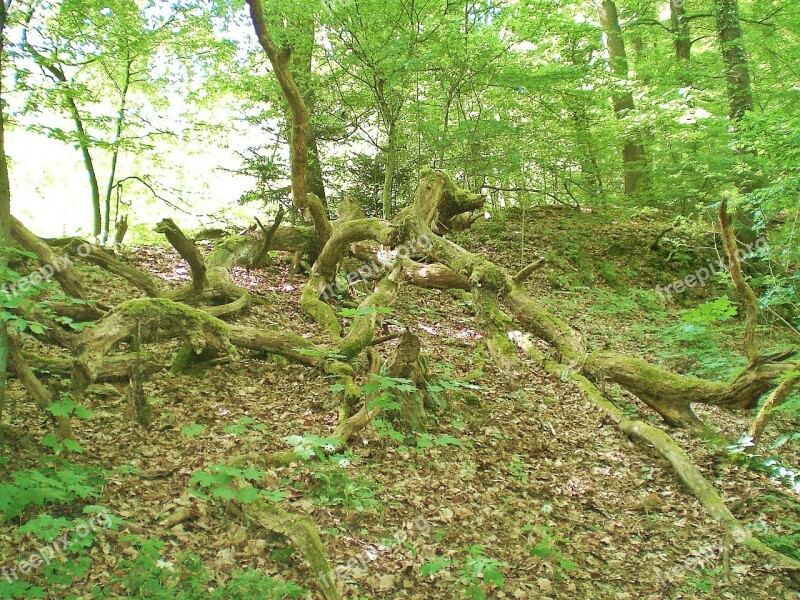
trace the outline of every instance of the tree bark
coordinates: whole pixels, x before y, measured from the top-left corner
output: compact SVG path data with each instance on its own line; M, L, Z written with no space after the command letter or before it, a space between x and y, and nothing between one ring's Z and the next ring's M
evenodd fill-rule
M118 113L115 122L115 135L112 144L112 152L110 169L108 177L104 199L105 210L102 237L102 243L106 244L110 234L111 197L113 192L122 135L128 91L130 86L130 81L132 62L129 58L126 62L126 68L123 79L123 82L119 90L120 96L120 103Z
M289 47L278 48L269 32L263 12L261 0L247 0L250 7L250 14L258 40L268 57L282 92L289 106L292 115L290 144L291 164L291 178L293 201L296 207L311 218L317 231L319 244L323 244L330 232L330 228L321 199L308 193L308 146L309 114L302 92L296 82L290 68L290 61L293 49Z
M193 241L189 240L172 219L164 219L156 226L155 231L164 235L179 254L188 264L191 272L192 286L195 292L200 292L207 286L207 270L205 260Z
M737 294L745 307L746 317L744 336L744 348L751 366L755 364L759 357L759 344L756 338L756 328L758 317L758 300L753 290L745 279L738 256L738 244L727 212L727 200L723 199L720 204L719 213L719 220L725 252L728 259L730 272Z
M54 401L51 393L39 380L27 364L18 350L12 345L10 345L9 363L16 375L17 379L21 382L42 412L47 415L56 425L60 439L73 439L70 417L55 416L50 413L48 408Z
M748 449L750 452L755 453L765 427L771 415L771 411L780 406L788 397L794 389L800 382L800 374L791 375L780 384L770 395L764 402L752 424L749 431L749 435L752 439L752 445Z
M69 257L58 257L49 245L30 231L16 218L10 216L11 235L23 248L37 255L42 265L53 267L53 276L67 293L76 298L87 300L88 295L78 274L72 266Z
M313 52L315 41L315 25L313 19L309 18L296 24L294 29L302 34L302 40L294 50L290 66L293 76L301 91L309 116L309 123L307 133L308 162L307 171L308 190L317 196L327 208L327 200L318 140L318 132L314 122L314 118L316 102L316 91L312 81L313 67Z
M629 91L622 91L613 93L612 99L615 114L622 123L625 129L622 155L624 176L624 190L626 195L634 195L647 191L650 184L648 158L641 134L634 125L630 125L627 119L635 109L633 94ZM600 24L605 32L611 72L622 80L627 80L629 76L628 61L615 2L611 0L598 0L597 7Z
M0 0L0 272L4 271L7 264L8 254L6 250L11 244L11 238L10 225L11 221L10 206L10 187L7 158L5 153L4 102L2 97L3 87L3 69L6 59L4 44L5 40L4 35L8 7L4 0ZM10 343L5 320L0 318L0 425L2 423L6 397L6 390L8 363L10 348ZM1 292L0 300L6 295ZM5 310L1 303L0 310Z
M396 145L396 125L392 120L389 124L386 154L386 162L384 182L382 193L382 200L383 218L390 221L392 214L392 193L393 189L397 150Z
M689 23L686 17L684 0L670 0L670 8L671 26L674 37L674 45L676 58L679 63L690 60L691 48L691 36Z
M729 115L732 121L737 122L741 120L747 111L751 111L754 105L752 93L751 80L747 56L743 45L741 25L739 15L738 0L715 0L716 22L717 32L724 64L729 106Z

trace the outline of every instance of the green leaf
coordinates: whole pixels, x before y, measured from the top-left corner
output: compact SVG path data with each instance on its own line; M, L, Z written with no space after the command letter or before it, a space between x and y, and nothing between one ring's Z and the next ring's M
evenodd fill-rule
M493 567L487 567L483 572L483 576L484 582L488 585L494 584L497 588L502 588L504 584L504 578L501 572L497 569Z
M83 453L83 448L80 444L75 441L71 439L63 439L63 447L72 452L79 453Z
M445 569L449 568L452 564L447 558L438 558L426 563L421 566L420 570L422 577L427 578Z
M259 497L259 491L255 487L251 486L246 486L238 489L236 496L237 500L243 503L247 504L251 503Z
M232 424L224 427L223 431L228 434L239 435L243 434L247 432L247 427L243 425L237 424Z
M83 405L77 404L75 407L74 412L75 416L79 419L89 419L93 417L94 413L89 409Z
M29 322L28 325L29 329L34 333L39 335L43 334L45 330L44 326L38 323L34 322Z
M261 492L261 496L266 500L274 503L278 503L283 501L287 497L287 493L285 491L276 489L270 490L265 490Z
M60 449L62 446L60 440L57 435L53 434L48 434L39 441L44 446L53 449Z
M455 438L445 434L436 438L433 442L438 446L443 446L454 445L459 446L461 445L461 441Z
M75 403L70 399L65 397L58 401L52 403L48 405L47 410L57 417L67 417L71 416L75 408Z
M204 432L206 428L201 424L196 423L182 427L181 432L184 435L188 437L194 437Z
M188 492L189 494L204 500L208 501L211 499L210 496L199 490L195 489L189 489Z
M220 498L226 500L231 500L237 497L237 491L230 487L222 486L223 487L218 487L211 490L211 495L216 498Z
M363 307L357 309L345 308L339 311L339 315L343 317L348 317L365 316L373 314L392 314L395 309L388 307Z
M203 487L208 487L214 483L214 477L209 473L205 471L195 471L189 479L189 483L199 485Z

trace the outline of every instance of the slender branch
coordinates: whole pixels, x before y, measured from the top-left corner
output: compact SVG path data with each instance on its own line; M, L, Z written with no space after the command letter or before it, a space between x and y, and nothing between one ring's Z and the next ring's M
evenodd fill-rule
M721 228L725 252L728 258L731 277L738 295L745 306L747 312L744 336L744 348L751 366L758 361L758 345L756 341L755 334L758 316L758 303L756 295L745 279L742 270L738 254L738 247L736 239L727 211L727 199L722 199L719 210L719 220Z
M542 257L533 262L518 272L512 279L517 283L523 283L531 274L537 270L547 261Z
M260 267L268 256L268 252L273 239L284 217L286 211L281 204L276 217L269 230L266 230L257 218L256 221L264 233L264 239L262 244L252 261L251 266L254 267Z

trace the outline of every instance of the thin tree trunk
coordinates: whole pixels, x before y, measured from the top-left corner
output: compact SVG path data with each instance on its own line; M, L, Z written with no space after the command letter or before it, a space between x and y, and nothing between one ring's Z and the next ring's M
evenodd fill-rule
M728 115L736 128L746 113L753 110L754 104L748 60L743 44L742 31L737 0L715 0L716 25L725 71L728 100ZM756 221L752 211L742 205L737 208L735 215L739 223L738 232L741 239L747 243L752 243L757 237ZM737 187L745 194L749 194L759 187L756 172L750 168L746 168L736 176ZM750 151L745 149L738 152L743 156Z
M258 39L269 59L278 82L292 114L291 133L291 180L293 199L296 206L301 209L306 208L308 187L307 181L308 167L308 138L309 116L302 92L296 82L289 66L289 62L292 52L290 48L279 48L274 42L268 31L264 17L261 0L248 0L251 16Z
M382 194L383 217L388 220L391 219L392 209L392 192L394 181L394 176L396 165L396 157L397 153L396 144L396 127L393 121L389 123L388 144L386 153L387 157L385 172L384 184Z
M100 236L102 232L102 223L101 202L98 181L94 164L89 147L89 139L86 133L83 122L74 99L68 96L67 100L70 113L74 122L85 169L89 180L93 213L93 235Z
M324 244L331 232L331 227L321 201L316 195L308 193L308 142L309 114L303 95L292 74L289 65L293 49L289 47L278 47L270 35L264 16L261 0L247 0L250 7L250 14L258 40L268 57L283 94L292 112L291 127L291 180L293 201L296 207L312 218L317 235L318 244Z
M126 62L126 69L122 85L120 89L120 104L115 126L115 136L112 144L113 148L112 152L110 170L107 182L104 199L105 210L102 235L102 245L107 243L110 233L111 200L120 150L120 146L125 115L127 96L130 84L130 77L132 62L130 59Z
M301 91L309 117L309 123L307 133L308 162L307 183L309 191L319 197L323 204L327 206L326 195L319 150L318 135L313 119L316 103L316 92L312 81L313 57L313 52L315 41L315 27L313 19L307 18L294 25L295 30L302 32L301 40L293 50L290 66L294 78Z
M689 22L686 18L685 9L685 5L683 0L670 0L670 5L671 25L674 37L675 56L678 62L686 61L690 60L691 46L691 38Z
M623 148L624 191L628 195L635 195L647 190L649 186L649 178L647 154L642 140L641 133L635 130L627 131L628 127L627 123ZM605 33L611 71L620 79L627 79L629 75L628 61L620 26L616 4L613 0L598 0L597 5L598 14L600 23ZM618 92L613 95L613 104L615 113L618 119L625 123L625 118L636 109L632 92L626 92Z
M5 65L4 40L4 31L8 7L5 0L0 0L0 272L7 264L8 254L5 249L11 244L10 227L10 188L7 159L5 153L4 120L2 94L2 72ZM4 409L6 401L6 385L10 344L5 321L0 318L0 424L2 423Z
M93 233L96 237L102 234L102 223L101 200L97 176L89 146L89 141L80 112L74 99L67 88L65 96L66 107L73 121L78 140L78 144L89 181L93 214ZM69 82L62 68L45 60L27 40L27 30L23 28L22 44L30 53L35 62L50 73L62 86L69 88ZM32 8L26 17L26 28L34 14Z
M741 25L737 0L715 0L717 32L724 64L729 104L729 116L735 122L740 121L746 112L753 109L753 100L750 73L746 53L743 46Z

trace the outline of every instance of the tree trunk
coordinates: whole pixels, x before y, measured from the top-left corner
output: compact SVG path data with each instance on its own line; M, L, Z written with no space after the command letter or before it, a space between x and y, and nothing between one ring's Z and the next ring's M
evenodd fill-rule
M309 123L307 133L308 162L307 169L307 183L309 191L319 197L323 204L327 207L326 195L319 149L317 129L313 121L316 102L316 91L312 81L313 51L315 40L315 27L313 19L306 19L295 24L294 29L302 33L302 40L294 49L290 66L294 78L301 91L309 116Z
M93 160L89 146L89 139L78 107L69 87L69 81L62 67L44 58L27 40L27 29L33 16L35 2L30 8L27 14L22 35L22 46L29 52L35 63L50 73L61 86L65 88L64 102L74 125L85 169L89 180L93 214L93 234L99 237L102 232L102 219L100 191Z
M302 93L293 76L289 65L293 50L291 47L278 47L269 33L263 12L261 0L247 0L250 7L250 14L258 40L268 57L283 94L290 108L292 115L290 147L291 161L291 179L293 202L297 208L312 219L317 233L317 245L321 248L331 231L330 224L321 201L317 196L308 193L308 145L309 113Z
M690 26L685 13L685 5L683 0L671 0L670 4L671 26L674 37L674 43L676 59L679 63L690 60L691 44Z
M729 110L728 114L733 124L738 124L746 113L753 110L754 104L748 60L744 48L737 0L715 0L716 27L725 69ZM757 238L756 223L753 212L740 205L735 214L739 224L738 231L741 239L747 243L753 242ZM752 168L746 167L736 178L737 185L742 192L748 194L758 188L759 184L755 181L756 173ZM741 154L749 153L746 148Z
M392 190L394 182L394 175L396 164L396 156L397 152L396 145L396 126L393 120L389 123L388 142L386 154L387 158L386 163L384 184L382 194L383 217L387 220L391 219L392 208L391 204L392 196Z
M89 143L89 139L87 135L76 102L69 96L67 100L70 113L74 122L78 139L78 143L81 153L84 165L89 181L93 213L93 234L100 237L102 230L102 221L101 204L99 186L93 159L90 152Z
M747 57L743 46L741 25L737 0L715 0L716 16L716 26L724 64L729 105L729 117L735 122L740 121L746 112L752 110L754 104L752 94L751 81Z
M6 3L0 0L0 274L4 271L7 264L8 254L5 249L11 245L10 224L10 187L7 158L5 152L3 100L2 96L3 68L5 64L4 43L4 31L7 13ZM2 424L3 414L5 405L8 362L10 346L5 320L0 319L0 424ZM5 310L1 304L0 310Z
M115 136L112 145L113 149L112 152L110 170L108 177L104 199L105 210L102 235L102 245L107 243L110 233L111 200L116 174L117 165L120 152L120 146L125 115L127 96L130 84L130 76L132 61L128 60L126 63L126 69L122 85L120 91L120 104L115 125Z
M634 99L630 90L613 94L613 105L616 116L625 125L623 152L624 190L626 195L634 195L646 191L649 187L648 159L641 134L635 127L627 124L627 118L635 109ZM620 79L627 79L629 75L628 61L620 26L616 4L613 0L598 0L597 7L600 23L605 33L611 71Z

